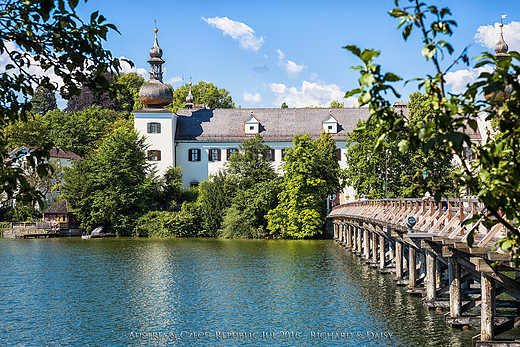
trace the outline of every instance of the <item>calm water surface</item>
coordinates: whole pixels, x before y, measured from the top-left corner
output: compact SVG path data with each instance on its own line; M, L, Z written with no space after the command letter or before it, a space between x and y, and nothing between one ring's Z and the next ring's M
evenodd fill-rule
M332 241L290 241L190 239L157 240L141 239L70 239L26 240L0 239L0 345L21 346L67 345L89 346L164 346L232 346L236 345L259 346L470 346L471 336L478 334L475 330L467 332L449 329L443 322L443 313L423 310L419 298L412 297L393 284L390 277L381 275Z

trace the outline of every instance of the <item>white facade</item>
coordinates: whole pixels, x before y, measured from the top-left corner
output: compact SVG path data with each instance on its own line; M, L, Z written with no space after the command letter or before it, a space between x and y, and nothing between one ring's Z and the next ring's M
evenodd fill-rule
M341 168L346 168L346 154L348 143L346 133L354 129L358 121L368 118L368 110L362 109L256 109L252 110L242 109L201 109L179 110L176 115L167 110L149 108L134 112L135 129L146 136L148 163L155 165L159 175L163 175L169 167L182 167L182 188L196 186L224 168L231 154L239 148L240 143L256 134L262 135L264 141L271 149L272 165L282 174L282 158L286 149L292 148L293 135L308 133L314 139L318 138L323 131L329 132L335 141L338 149L338 160ZM337 203L354 200L356 193L352 187L348 187L338 196ZM154 151L160 151L159 157Z
M151 111L138 111L134 112L134 127L140 134L146 136L146 142L148 146L146 152L149 163L155 166L158 175L163 176L169 167L174 167L176 158L174 147L174 143L177 121L177 116L169 110L161 109L157 109L155 112Z

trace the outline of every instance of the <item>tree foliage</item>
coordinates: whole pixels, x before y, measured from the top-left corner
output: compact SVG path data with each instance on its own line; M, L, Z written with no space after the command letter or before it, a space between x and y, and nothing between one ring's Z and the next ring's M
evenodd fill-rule
M201 183L199 187L199 195L197 201L199 213L202 222L202 226L204 230L204 234L207 236L215 237L219 236L219 230L221 226L223 215L223 211L227 208L231 206L232 200L236 192L236 186L228 177L220 171L208 180Z
M31 100L32 110L33 114L45 114L50 111L57 109L57 103L55 93L53 90L50 90L40 85L36 90Z
M226 173L236 178L236 183L243 188L247 188L257 183L274 179L277 175L273 167L268 155L270 152L271 148L263 142L262 136L256 133L255 136L242 142L239 146L238 151L232 154L226 163Z
M68 113L58 110L53 111L47 114L45 118L48 125L49 136L54 144L63 148L63 149L72 151L80 156L84 156L90 151L98 147L103 139L108 133L114 122L123 117L123 114L117 112L109 109L104 109L98 106L93 106L82 111L72 113Z
M203 182L199 188L199 197L197 201L204 229L208 236L217 236L229 238L255 238L264 237L267 224L265 217L268 211L277 205L277 196L280 191L279 179L268 157L270 147L265 145L261 136L257 135L240 143L238 151L231 155L224 169L207 181Z
M456 184L475 194L486 207L474 221L481 220L488 227L500 223L507 229L507 236L497 244L515 260L520 263L520 212L517 205L520 200L520 131L520 101L519 97L520 53L510 51L506 57L497 57L484 52L474 67L495 66L494 73L482 72L475 83L469 84L464 92L457 94L446 94L444 75L458 62L470 63L465 49L452 63L443 68L443 56L453 54L454 48L442 38L451 35L456 23L450 18L451 12L448 8L440 8L413 0L411 6L394 8L389 14L400 20L398 28L402 28L402 35L406 41L414 29L419 30L423 42L422 55L433 64L435 73L419 80L429 99L421 103L428 108L429 117L408 127L410 121L395 112L384 94L389 93L398 94L391 83L402 79L391 72L384 73L380 65L373 62L380 52L368 49L362 50L355 46L345 46L363 62L356 69L360 71L359 87L349 92L346 96L358 95L359 106L367 105L371 113L369 120L377 133L376 148L380 149L386 138L396 139L396 134L403 134L403 139L399 141L399 147L402 152L419 149L427 153L431 151L437 156L445 156L452 153L461 159L461 168L456 174ZM478 126L477 121L482 114L487 121L496 120L496 134L484 144L472 142L468 134L469 130L475 132ZM463 160L466 148L470 148L477 158L472 162ZM425 182L428 188L438 184L438 178L430 177ZM433 192L438 199L444 192L440 189ZM467 241L472 245L473 235L472 231Z
M342 102L338 102L340 101L333 100L330 104L330 108L344 108L344 103Z
M105 23L106 18L97 12L93 13L87 21L83 21L76 13L77 0L55 0L28 1L6 0L0 9L0 53L8 57L6 71L0 78L0 127L3 128L20 120L25 122L32 107L30 100L35 94L34 86L39 86L52 92L58 89L58 85L45 74L39 76L29 73L31 67L37 65L45 72L53 72L61 82L60 93L65 99L79 92L81 86L85 85L94 90L108 90L115 97L115 87L104 77L107 71L118 72L120 61L112 57L111 53L103 48L102 44L110 31L117 31L114 25ZM41 199L41 195L26 182L22 172L18 169L16 161L7 161L7 147L4 136L0 138L0 191L8 199L17 198L18 200L28 202ZM51 145L47 144L34 150L28 158L28 163L36 168L39 175L43 176L49 172L50 168L46 163Z
M192 94L195 99L195 104L206 104L210 109L225 108L235 108L235 105L230 94L226 89L218 87L211 83L203 81L200 81L196 84L192 85ZM185 108L186 98L189 92L189 84L185 84L180 87L173 90L173 102L167 107L175 112L179 109Z
M347 164L347 183L356 189L359 195L363 195L374 199L391 198L422 197L428 189L424 184L423 174L426 170L428 176L434 178L438 185L431 188L437 191L442 189L444 197L452 197L457 195L453 177L454 167L451 156L439 156L431 152L426 154L421 150L415 150L409 149L404 152L399 151L399 143L404 137L399 133L394 140L387 136L381 144L380 149L375 150L374 145L379 135L377 129L368 121L359 121L355 131L347 135L351 144L347 150L346 160ZM422 102L428 98L418 93L410 94L409 113L410 124L413 125L427 118L429 108L423 107Z
M162 238L173 237L197 236L200 231L198 221L196 216L185 209L178 212L164 211L151 211L145 214L138 219L134 228L133 233L134 236L143 237L158 237Z
M116 82L121 88L117 95L117 99L120 106L123 111L129 113L135 110L143 108L144 106L139 99L139 89L143 86L145 82L144 78L136 73L128 73L119 75L116 79Z
M287 150L284 160L284 174L281 193L278 195L279 203L276 208L267 213L268 227L271 234L292 238L302 238L311 237L321 233L324 219L326 215L326 202L327 196L339 192L342 186L343 173L338 163L335 143L330 134L325 132L314 142L309 135L298 135L294 137L293 148Z
M145 140L132 129L124 128L118 128L106 138L98 149L84 160L77 163L75 167L65 171L64 195L68 200L81 222L82 229L90 230L101 225L111 228L119 235L130 235L138 218L150 210L152 203L153 192L157 189L157 184L151 176L144 152L145 146Z

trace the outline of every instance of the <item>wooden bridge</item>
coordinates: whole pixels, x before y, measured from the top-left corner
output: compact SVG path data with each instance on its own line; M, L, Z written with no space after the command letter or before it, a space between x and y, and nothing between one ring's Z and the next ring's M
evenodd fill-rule
M473 338L473 346L520 346L520 334L516 328L520 326L520 269L510 262L509 254L493 249L495 242L504 237L506 232L502 226L497 224L488 230L480 223L466 223L484 207L473 199L444 199L438 203L431 200L405 199L401 200L366 200L349 203L335 207L328 216L332 220L334 239L340 244L361 257L369 264L383 273L393 273L395 284L406 287L410 295L423 295L423 305L429 309L450 310L445 315L445 322L452 327L480 326L480 333ZM467 241L470 230L475 232L473 247L469 247Z

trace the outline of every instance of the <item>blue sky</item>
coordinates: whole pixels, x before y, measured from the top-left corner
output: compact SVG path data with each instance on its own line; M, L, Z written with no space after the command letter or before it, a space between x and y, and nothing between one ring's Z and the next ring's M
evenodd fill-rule
M151 1L121 0L91 0L86 4L80 2L79 11L84 19L92 12L98 10L112 23L117 26L122 35L111 34L105 46L117 57L126 57L134 62L138 71L148 77L148 53L153 44L154 21L157 20L159 43L163 51L165 73L164 80L176 87L192 78L193 83L203 79L229 91L236 105L246 108L277 107L284 101L291 107L327 105L333 100L341 99L345 92L357 86L358 73L349 69L358 63L355 57L341 47L348 44L381 50L381 56L378 60L385 70L394 72L406 79L434 72L431 64L425 62L420 54L421 44L417 35L413 35L406 44L396 27L398 22L386 13L394 7L393 0L351 1L286 1L282 0L238 1L202 0L198 1L156 0ZM451 40L458 54L465 46L470 45L470 56L474 57L493 46L498 39L498 24L502 14L506 14L504 36L511 49L520 50L520 2L516 0L505 0L498 2L475 0L434 1L436 5L450 8L458 25ZM478 72L461 65L454 69L459 71L446 77L455 92L477 76ZM412 83L404 88L401 83L398 88L402 93L400 100L406 101L410 93L417 89ZM349 106L353 104L353 100L341 100ZM451 63L451 57L445 64Z

